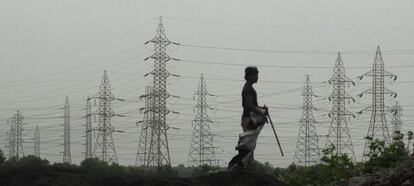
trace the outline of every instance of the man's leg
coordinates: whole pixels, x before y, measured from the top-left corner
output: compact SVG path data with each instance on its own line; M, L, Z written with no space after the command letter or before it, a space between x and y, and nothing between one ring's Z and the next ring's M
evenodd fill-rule
M248 169L252 169L253 168L255 163L254 160L254 151L253 149L250 153L250 155L249 162L247 167Z
M249 130L250 118L248 118L242 117L241 125L243 130L243 132L245 132Z
M251 168L253 166L254 160L254 151L248 151L240 152L240 150L239 149L239 154L242 154L242 163L244 164L244 168ZM249 130L251 130L251 122L250 118L242 118L242 122L241 123L243 130L243 132L245 132Z

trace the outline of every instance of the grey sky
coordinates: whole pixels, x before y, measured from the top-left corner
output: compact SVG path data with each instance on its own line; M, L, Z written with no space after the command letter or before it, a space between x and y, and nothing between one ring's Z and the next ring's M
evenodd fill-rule
M281 158L268 125L259 139L256 156L259 161L269 161L275 166L287 166L292 162L296 143L302 100L300 94L306 74L310 74L315 87L314 92L322 97L314 99L315 106L322 109L314 114L319 122L317 132L324 136L329 125L327 114L331 105L324 97L329 96L330 86L322 82L330 79L337 52L342 50L345 67L364 67L347 69L348 76L354 79L368 70L372 63L377 45L381 45L386 68L399 76L397 82L386 86L400 94L396 99L404 106L403 130L413 129L414 103L409 95L413 94L413 70L412 61L414 54L414 2L410 0L393 1L381 0L351 1L326 0L316 1L257 1L241 0L211 1L183 1L173 0L157 1L63 0L59 1L47 0L1 0L0 8L0 137L5 145L6 131L11 127L5 122L18 108L25 115L26 153L33 153L32 140L36 123L41 129L41 156L52 161L62 161L63 119L49 119L63 114L64 96L68 96L71 104L72 136L72 159L76 164L83 158L84 144L84 107L86 97L96 95L104 69L108 70L113 94L129 101L113 103L113 111L124 114L128 117L113 119L113 126L128 133L114 135L119 162L124 165L132 165L135 161L139 128L134 124L143 117L137 110L144 104L136 101L152 78L142 76L151 70L153 64L142 60L151 54L152 46L142 44L154 36L158 17L163 16L167 36L184 46L170 46L169 55L185 61L169 63L169 72L183 76L179 78L170 77L168 87L170 93L181 97L181 99L169 98L169 109L181 112L178 116L170 113L168 123L181 129L168 131L172 163L176 165L181 163L186 164L192 130L190 121L193 117L192 108L195 103L192 99L200 74L204 72L209 92L218 96L209 99L210 106L217 109L208 114L217 123L213 125L213 132L217 134L215 145L219 147L217 157L225 163L235 154L234 148L240 128L240 93L243 83L243 66L209 65L191 62L198 61L234 64L258 65L260 73L259 82L255 87L260 97L258 102L273 107L271 113L287 157ZM362 139L368 129L369 113L365 113L349 123L357 157L361 155ZM203 45L221 47L278 50L284 52L248 52L188 47L183 45ZM350 106L355 113L371 103L368 94ZM353 96L370 86L370 79L365 79L349 90ZM313 66L330 68L285 68L261 67L259 64L308 67ZM387 97L387 105L392 104L391 98ZM319 145L324 146L324 138ZM1 150L7 151L2 144Z

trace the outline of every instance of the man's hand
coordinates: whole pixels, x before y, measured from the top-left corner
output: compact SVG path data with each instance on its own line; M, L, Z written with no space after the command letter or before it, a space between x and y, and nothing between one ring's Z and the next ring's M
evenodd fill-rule
M265 104L262 108L261 106L261 110L265 111L263 112L264 118L264 122L267 123L268 123L268 117L266 117L270 114L268 112L268 108Z
M263 119L264 123L268 123L268 117L267 119L268 113L268 108L264 106L265 107L257 107L257 109L259 112L259 113Z
M259 107L263 114L263 115L268 116L269 115L268 110L268 108L265 104L263 107Z
M264 117L264 123L268 123L268 118L266 114Z

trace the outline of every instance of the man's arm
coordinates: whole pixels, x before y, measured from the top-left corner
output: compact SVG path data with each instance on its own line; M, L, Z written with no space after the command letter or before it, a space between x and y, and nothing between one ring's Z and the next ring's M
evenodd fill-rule
M253 103L253 96L248 95L244 95L246 105L248 110L255 113L262 115L264 115L264 113L256 107Z

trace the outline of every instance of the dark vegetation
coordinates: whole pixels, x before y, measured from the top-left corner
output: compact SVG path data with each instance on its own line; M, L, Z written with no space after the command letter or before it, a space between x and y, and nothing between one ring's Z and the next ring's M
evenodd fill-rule
M0 185L69 185L73 186L80 185L184 185L211 185L215 186L224 185L347 185L414 185L414 167L413 154L409 149L413 135L410 131L406 137L397 131L392 144L387 146L383 141L373 140L370 146L369 159L363 163L355 163L346 155L339 155L335 153L335 146L323 150L320 164L309 167L298 166L293 164L286 168L274 168L268 162L262 163L257 162L253 171L226 172L224 168L207 166L195 167L187 167L180 165L173 167L168 166L160 167L128 167L115 164L108 164L97 159L89 159L82 161L80 165L61 163L51 164L47 161L33 156L28 156L18 159L6 159L0 150Z

